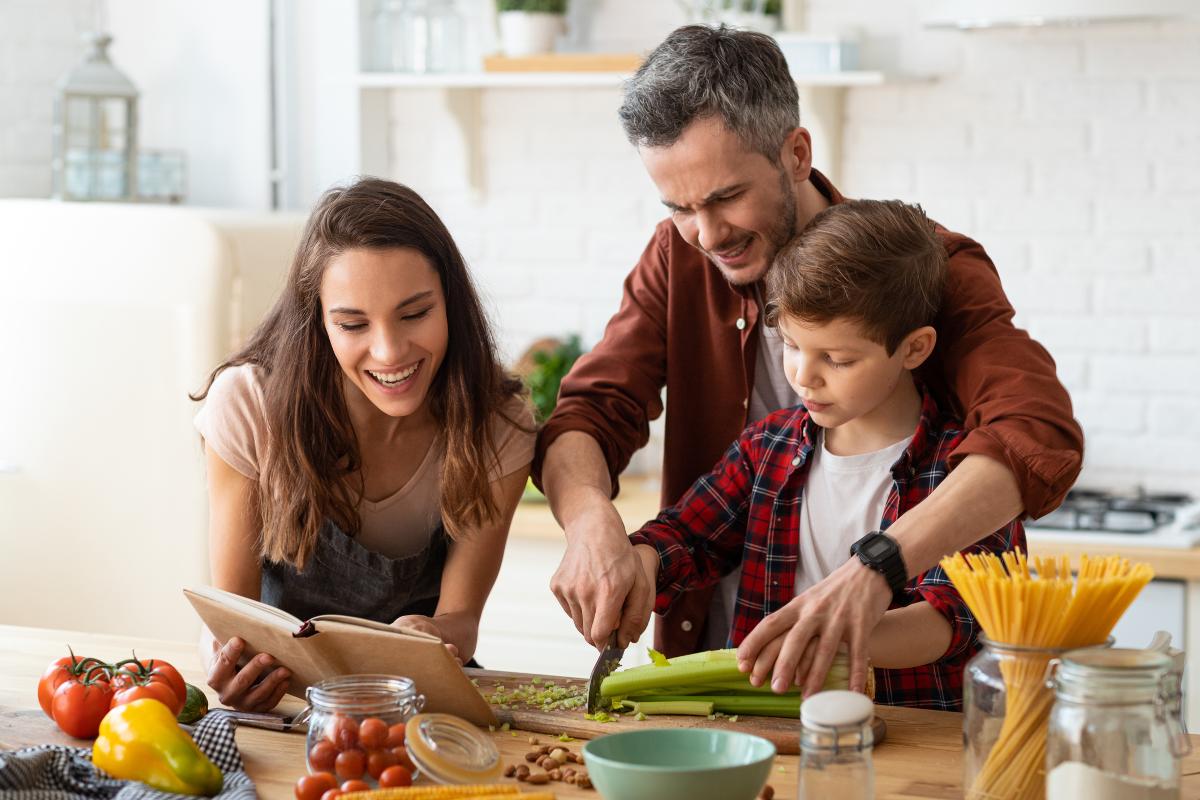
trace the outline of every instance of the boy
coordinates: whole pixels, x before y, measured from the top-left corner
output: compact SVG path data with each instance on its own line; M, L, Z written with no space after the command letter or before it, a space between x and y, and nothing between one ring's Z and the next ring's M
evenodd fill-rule
M946 281L946 252L921 209L895 201L852 201L823 210L778 254L767 278L768 323L777 327L784 344L784 373L804 404L776 412L746 429L711 473L697 481L679 503L630 536L634 550L657 591L655 610L662 614L683 591L712 584L741 564L730 645L737 646L756 624L855 555L850 548L881 531L931 492L948 475L948 456L966 434L913 379L912 371L932 354L937 338L932 325ZM978 648L976 622L942 571L934 567L900 589L866 645L876 672L876 702L948 710L962 709L962 667ZM780 692L806 673L813 654L788 653L786 644L761 652L774 668L772 687ZM1025 546L1021 524L1015 521L968 549L1001 551Z

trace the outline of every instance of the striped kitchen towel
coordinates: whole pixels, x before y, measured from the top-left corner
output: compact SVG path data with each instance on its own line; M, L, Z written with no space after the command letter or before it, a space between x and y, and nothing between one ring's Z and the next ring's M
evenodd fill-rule
M8 800L92 800L96 798L107 800L176 800L185 796L156 790L142 783L110 778L92 764L91 749L57 745L41 745L12 751L0 751L0 796ZM222 771L225 779L219 800L254 800L256 793L253 783L245 771L235 740L236 719L218 708L207 714L191 731L198 746Z

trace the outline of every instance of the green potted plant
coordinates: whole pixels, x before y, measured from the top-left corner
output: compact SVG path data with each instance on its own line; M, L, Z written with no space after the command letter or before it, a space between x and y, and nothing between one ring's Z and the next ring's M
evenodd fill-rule
M530 345L515 367L515 371L520 375L528 387L535 410L536 420L539 425L547 420L555 408L561 382L583 351L579 335L570 335L565 341L553 338L541 339ZM522 499L540 501L545 499L530 480Z
M567 0L496 0L499 22L501 49L506 56L517 57L553 52L556 38L565 31L565 16L567 8Z
M721 0L717 16L718 20L730 26L744 28L770 34L779 30L780 0Z

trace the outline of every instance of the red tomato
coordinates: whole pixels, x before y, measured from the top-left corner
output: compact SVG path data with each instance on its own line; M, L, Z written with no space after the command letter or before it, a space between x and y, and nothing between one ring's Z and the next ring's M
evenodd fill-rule
M371 786L363 780L348 780L341 784L340 788L342 792L369 791Z
M338 800L342 795L342 791L336 788L328 790L321 796L320 800Z
M367 772L373 778L378 779L384 770L399 763L398 757L391 750L377 750L369 753L367 761Z
M61 729L73 737L84 739L96 737L101 721L110 708L112 699L112 689L106 681L83 682L73 678L59 685L54 694L52 702L52 717Z
M309 765L312 769L324 771L332 771L338 751L332 742L321 740L313 745L308 754L308 761Z
M389 727L384 720L374 717L370 717L363 720L359 727L359 740L365 749L372 750L383 748L386 744L389 733Z
M358 725L353 719L341 715L337 715L331 719L326 729L326 737L341 751L349 750L357 748L358 742Z
M313 774L302 776L296 783L294 791L296 800L319 800L326 791L337 787L337 781L334 775L328 772L318 772Z
M341 779L358 779L363 776L366 765L366 756L363 751L356 749L351 749L340 752L335 761L335 772Z
M381 787L388 788L410 786L412 783L412 774L409 770L402 766L392 766L385 770L379 778L379 783Z
M144 677L167 684L181 700L181 707L186 698L186 684L179 672L169 663L160 659L149 659L136 662L127 662L121 667L121 671ZM118 676L114 675L114 679Z
M398 763L411 771L415 771L415 766L409 756L406 747L402 746L391 748L391 752L396 756Z
M58 659L50 664L39 681L38 688L38 695L39 703L46 715L53 718L52 709L53 696L59 686L74 675L82 675L93 667L102 663L97 659L88 657L82 658L71 655Z
M157 700L167 706L171 711L172 715L178 715L184 704L167 683L152 681L144 684L136 684L117 690L112 696L111 703L113 707L126 704L138 699L149 698Z
M396 723L389 727L386 743L387 747L392 748L405 744L406 727L405 723Z

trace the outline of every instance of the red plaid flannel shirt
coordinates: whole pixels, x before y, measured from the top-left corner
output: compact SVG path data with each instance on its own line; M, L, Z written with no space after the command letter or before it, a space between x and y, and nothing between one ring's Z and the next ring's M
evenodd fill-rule
M793 599L797 564L800 509L809 456L816 440L817 426L802 406L778 411L746 429L709 474L698 479L679 502L630 536L632 543L655 546L660 558L655 611L662 614L683 591L716 583L740 564L743 568L728 646L737 646L759 621ZM944 655L934 663L910 669L876 669L876 703L961 711L963 667L979 648L976 620L939 566L909 581L904 602L893 602L892 609L924 600L945 616L952 626L952 642ZM949 456L966 435L955 422L942 416L930 395L925 393L921 418L911 443L892 469L893 483L879 527L883 530L932 492L947 476ZM1017 520L963 551L1005 551L1025 547L1024 531Z

